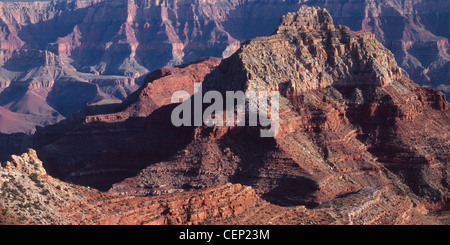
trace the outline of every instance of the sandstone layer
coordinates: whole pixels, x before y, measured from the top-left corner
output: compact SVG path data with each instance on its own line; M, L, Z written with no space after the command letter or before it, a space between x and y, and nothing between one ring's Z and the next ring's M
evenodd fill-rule
M92 189L63 182L47 175L34 150L29 149L27 153L12 158L0 167L0 225L32 224L36 225L74 225L78 224L93 225L168 225L251 224L275 225L280 224L306 225L315 224L442 224L446 216L439 215L424 215L424 210L416 207L405 197L393 196L385 189L365 188L356 193L327 202L314 209L309 209L303 206L288 207L275 205L261 199L251 187L229 183L204 190L153 197L144 197L124 196L102 193Z
M139 170L151 163L160 161L176 152L186 144L191 138L192 129L174 127L170 121L171 109L163 106L171 106L171 97L174 92L181 89L193 93L195 83L202 82L205 75L209 73L222 61L217 58L205 58L179 67L159 69L148 75L142 87L128 97L123 103L115 105L99 105L95 107L91 107L63 122L39 130L35 136L35 144L40 149L39 154L45 161L45 166L51 174L63 179L86 185L91 185L102 190L107 190L112 184L125 178L137 174Z
M267 0L261 1L250 0L180 1L119 0L115 1L94 0L52 1L0 1L0 121L0 132L8 134L20 132L32 134L37 127L56 123L78 110L92 104L102 104L119 102L139 87L148 72L210 56L225 58L234 53L243 41L256 37L269 35L277 26L282 15L290 11L296 11L303 3L328 9L337 25L346 25L355 31L364 30L372 32L381 43L393 52L400 67L413 80L420 84L437 88L449 94L449 35L448 28L450 7L448 1L442 0L430 2L422 0L380 1L367 0L361 1L338 0L282 1Z
M353 31L343 26L335 26L330 14L321 8L303 6L298 12L285 15L273 35L250 40L226 60L204 59L184 66L156 71L148 76L145 85L120 105L91 107L68 121L37 131L38 153L49 173L64 180L109 191L109 195L146 198L186 195L222 187L231 183L250 187L264 204L257 208L215 223L250 223L254 222L289 223L398 224L426 222L427 214L448 210L449 154L450 111L444 94L430 88L422 88L402 75L393 55L371 33ZM203 81L203 90L234 91L266 90L280 92L280 131L275 138L260 138L260 127L173 127L170 118L172 110L177 104L169 104L170 93L180 88L179 78L186 79L182 86L191 93L193 82ZM282 210L283 216L259 216L257 210L272 210Z

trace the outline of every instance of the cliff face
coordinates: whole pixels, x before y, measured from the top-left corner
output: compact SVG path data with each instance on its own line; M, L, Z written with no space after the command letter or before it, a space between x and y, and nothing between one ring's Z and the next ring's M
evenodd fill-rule
M147 72L166 66L172 66L203 57L228 57L238 49L241 42L256 37L269 35L277 26L282 15L290 11L296 11L302 3L326 8L334 19L336 25L347 25L354 31L365 30L372 32L379 41L394 53L398 64L409 74L410 78L422 85L426 84L448 93L449 89L448 73L449 67L448 42L449 34L445 26L449 19L449 1L423 1L419 0L379 1L368 0L362 1L337 0L287 1L222 0L214 1L170 1L129 0L109 1L96 0L80 1L63 1L0 2L0 98L9 97L0 101L0 105L15 115L8 115L2 112L3 117L18 119L0 132L7 133L21 132L33 133L36 127L55 123L89 104L118 102L138 88ZM29 99L40 108L30 108Z
M390 188L394 193L405 195L424 203L431 209L446 209L448 205L448 134L443 133L448 131L448 105L443 94L434 90L420 87L402 75L391 52L383 47L370 33L352 31L344 27L334 27L329 14L322 9L303 7L296 13L286 15L274 35L254 39L247 42L232 56L222 61L218 67L205 77L204 88L222 91L251 90L279 91L283 95L280 101L280 133L273 139L260 139L258 130L250 127L231 127L195 128L193 140L187 144L183 151L161 162L150 165L137 176L114 185L110 192L137 195L155 195L209 187L233 181L253 186L257 193L274 202L314 205L334 198L347 192L354 192L366 186Z
M191 139L192 129L186 128L177 128L172 125L170 119L171 108L171 95L178 90L183 90L193 93L195 83L202 82L205 75L209 73L220 63L221 59L215 58L205 58L179 67L159 69L149 74L141 88L129 96L123 103L116 105L99 105L95 107L91 107L61 123L38 130L35 136L36 147L40 149L39 154L45 160L44 164L51 174L76 183L93 186L102 190L107 190L112 184L137 174L139 170L151 163L160 161L176 152L186 144Z
M307 4L316 4L327 9L332 15L336 23L349 26L353 30L366 30L372 32L382 44L393 52L399 65L407 72L412 80L422 85L427 85L435 87L441 85L441 90L448 93L448 70L450 58L449 53L449 29L444 27L450 20L450 3L444 0L440 1L407 0L397 1L359 1L337 0L323 2L319 0Z
M426 212L448 210L449 154L448 140L450 125L448 105L443 94L431 88L422 88L401 74L394 57L372 34L365 32L354 32L343 26L335 27L328 11L318 8L302 7L298 12L285 15L273 35L253 39L243 44L235 54L221 61L213 58L200 60L180 67L160 69L148 75L143 86L118 106L94 109L65 122L39 130L36 139L40 144L37 151L49 173L64 180L105 190L111 195L138 196L142 198L174 197L221 188L229 183L249 186L261 202L256 208L223 220L217 219L211 223L249 223L253 221L279 223L378 224L422 223ZM260 138L260 127L173 127L169 116L176 105L168 103L172 93L180 88L181 77L183 89L191 93L194 82L203 81L203 90L263 90L280 91L280 130L276 138ZM260 215L257 210L284 212L285 216Z
M48 176L34 150L30 149L20 156L12 156L10 161L0 165L0 224L5 225L31 224L36 225L48 224L57 225L79 224L90 225L161 225L224 224L346 224L445 224L433 216L426 215L423 208L415 206L408 198L391 194L386 188L364 188L357 192L325 203L314 209L309 209L303 206L279 206L262 200L251 187L228 183L203 190L149 197L135 197L101 193L93 189L66 183Z
M205 86L223 91L230 90L265 90L280 91L283 95L294 94L321 89L331 85L342 87L361 85L385 86L399 79L402 75L393 55L376 40L374 35L368 32L353 32L347 27L340 26L335 28L330 14L325 10L314 8L304 8L301 17L294 13L290 13L284 16L275 34L268 37L256 38L244 43L241 49L228 59L206 78Z
M101 193L92 189L63 182L48 176L34 150L30 149L25 153L19 156L13 155L10 160L0 165L0 225L33 224L101 224L105 225L120 224L136 225L141 224L168 224L172 225L179 224L200 224L221 221L233 216L240 215L245 211L250 210L263 203L250 187L237 184L228 184L202 191L169 196L162 198L133 198Z
M113 1L90 0L84 1L2 2L0 19L5 27L0 34L0 41L4 60L8 58L13 50L24 49L48 50L62 57L70 57L71 63L78 71L100 74L124 75L135 78L149 71L168 65L173 65L207 56L226 57L232 54L239 46L240 42L257 36L268 35L277 25L281 16L286 13L297 9L303 2L311 6L319 6L328 10L337 24L349 26L354 31L367 30L375 34L378 40L395 54L400 65L421 81L427 77L437 83L442 81L446 82L446 76L440 74L448 63L448 42L449 34L445 25L449 19L449 5L447 1L424 1L420 0L378 1L369 0L361 1L336 0L330 1L317 0L309 1L247 1L222 0L218 1L165 1L127 0Z
M0 61L0 100L2 124L1 133L13 133L17 132L34 133L36 127L55 123L90 104L104 104L120 102L139 87L137 83L141 84L145 73L157 68L179 64L184 60L193 60L200 57L215 56L220 57L230 55L239 47L239 42L231 37L219 24L228 9L238 3L231 2L219 8L208 8L213 4L187 1L168 2L150 1L72 1L0 2L0 21L3 27L0 33L1 56Z
M226 32L220 24L227 12L239 3L231 1L218 8L210 8L215 3L208 3L185 1L178 2L132 1L76 1L0 2L0 22L3 27L0 36L1 53L0 58L0 102L1 132L8 134L18 132L33 134L37 126L53 124L90 104L117 103L139 87L135 83L142 83L140 77L149 71L160 67L178 64L185 60L193 60L200 57L230 55L238 48L239 42Z

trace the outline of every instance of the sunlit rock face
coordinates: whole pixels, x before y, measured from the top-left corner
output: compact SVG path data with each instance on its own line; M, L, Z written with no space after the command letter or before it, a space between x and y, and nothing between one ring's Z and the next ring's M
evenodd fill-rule
M302 4L326 8L333 18L335 26L342 25L349 26L352 31L366 30L373 33L378 40L394 54L397 62L404 72L415 82L437 88L446 93L450 92L448 77L449 66L448 43L449 34L445 24L449 19L449 1L352 1L344 0L280 1L266 0L262 1L248 0L244 1L228 0L204 1L161 1L129 0L107 1L97 0L75 1L0 1L0 48L0 109L1 133L33 133L37 127L56 123L78 110L92 104L107 104L120 102L142 84L146 73L162 67L169 67L200 58L212 56L226 58L239 49L241 43L251 38L270 35L277 27L282 16L289 12L296 12ZM340 74L329 74L325 71L311 71L310 75L319 77L311 86L333 82ZM335 45L346 41L336 36L334 41L337 56L343 48ZM320 48L326 40L323 36L319 44L306 44L320 49L307 52L322 52ZM370 76L392 76L382 70ZM292 86L295 91L299 90L301 86ZM339 55L336 65L349 66L339 63Z

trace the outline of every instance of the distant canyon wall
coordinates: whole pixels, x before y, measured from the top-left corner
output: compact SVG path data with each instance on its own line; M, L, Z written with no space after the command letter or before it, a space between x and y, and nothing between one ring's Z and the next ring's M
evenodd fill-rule
M444 74L450 59L448 54L450 31L446 26L450 21L450 2L443 0L434 1L412 0L388 1L366 0L361 1L341 0L284 1L264 0L216 0L204 1L168 0L164 1L152 0L76 0L70 1L13 2L0 2L0 45L3 52L2 57L4 63L14 50L23 49L47 50L56 54L79 71L96 74L123 75L130 77L139 77L147 72L166 66L171 66L206 56L227 57L236 51L242 41L259 36L269 35L277 26L282 15L288 12L297 10L301 4L315 5L326 8L332 15L335 23L348 26L353 30L367 30L373 32L379 40L397 56L398 63L421 82L426 80L443 83Z
M367 30L373 33L379 41L393 52L400 67L417 83L437 88L449 94L450 88L450 57L448 53L450 32L446 25L450 22L450 2L443 0L432 1L416 0L381 1L375 0L309 0L286 1L264 0L197 0L193 1L181 0L85 0L61 1L0 1L0 125L0 132L7 133L23 132L34 133L35 127L52 124L91 104L104 104L120 102L139 87L147 73L162 67L171 67L203 57L228 57L240 47L241 42L256 37L269 35L274 32L282 16L288 12L296 11L303 4L324 7L330 12L336 25L347 25L353 30Z

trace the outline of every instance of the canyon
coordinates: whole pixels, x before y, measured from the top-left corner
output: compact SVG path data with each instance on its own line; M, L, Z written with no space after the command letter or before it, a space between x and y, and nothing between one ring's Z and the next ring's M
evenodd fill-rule
M89 106L55 124L38 129L33 138L33 148L2 162L0 170L0 223L13 224L448 224L449 195L450 111L445 94L434 89L420 86L405 75L392 52L370 31L352 31L349 27L336 24L330 12L322 8L304 6L293 12L285 14L270 34L251 39L239 45L239 49L227 58L202 58L174 67L157 69L146 76L141 86L120 103L102 103ZM203 91L276 91L280 93L279 133L273 138L260 138L260 126L206 126L174 127L171 122L171 111L179 104L170 102L173 92L181 89L194 94L194 84L202 82Z
M7 134L21 133L33 134L38 127L54 124L89 105L119 103L141 86L147 73L163 67L171 67L205 57L227 58L237 50L242 42L252 38L269 35L278 26L280 18L288 12L296 11L302 4L326 8L333 17L336 25L344 25L355 31L364 30L372 32L381 43L392 51L403 73L420 85L436 88L448 94L450 90L448 40L450 34L446 27L450 22L450 7L447 0L431 1L418 0L384 1L365 0L361 1L337 0L328 1L320 0L301 1L245 0L186 1L120 0L115 1L93 0L55 1L0 1L0 8L0 114L0 133ZM19 152L7 152L3 150L0 154L3 160L10 154Z
M406 198L389 194L387 189L378 189L366 188L356 193L323 204L313 210L302 206L279 206L261 199L251 187L230 183L197 191L151 197L125 196L103 193L96 190L63 182L48 175L43 167L34 150L30 150L20 156L14 156L0 168L0 224L7 225L23 224L28 225L132 225L209 225L214 224L223 225L234 224L247 225L264 224L281 225L290 224L294 225L331 224L443 224L445 215L429 215L423 207L417 207Z

